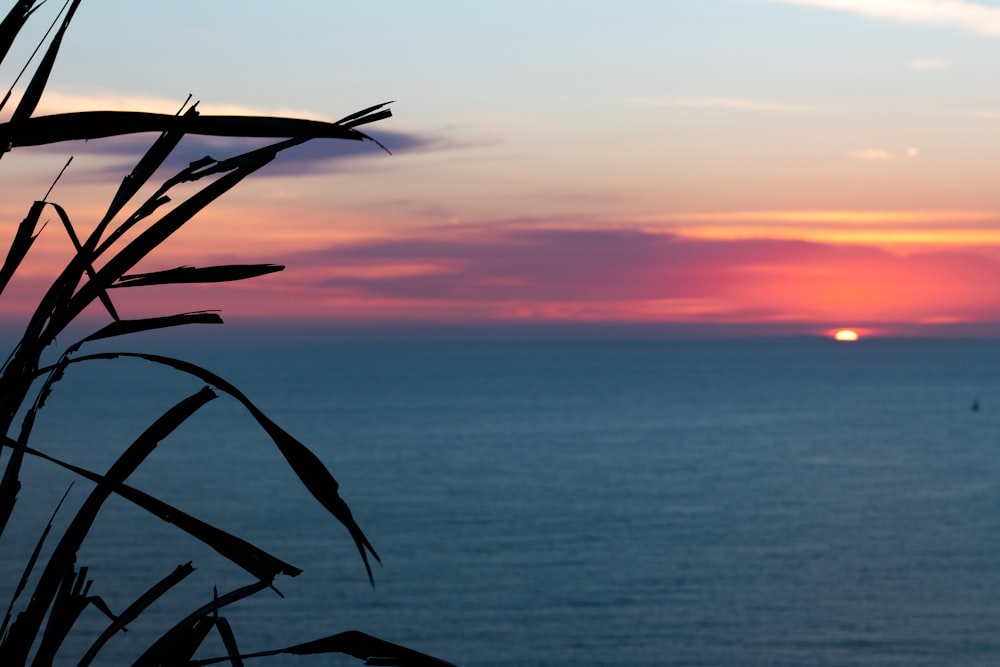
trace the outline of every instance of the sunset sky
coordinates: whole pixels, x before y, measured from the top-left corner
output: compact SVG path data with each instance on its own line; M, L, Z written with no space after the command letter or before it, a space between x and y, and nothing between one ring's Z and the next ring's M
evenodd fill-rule
M504 324L660 324L680 330L809 334L845 326L887 334L1000 331L1000 250L1000 0L671 0L470 2L459 0L282 3L84 0L65 43L41 111L124 108L174 113L191 93L203 113L287 114L333 120L374 103L392 100L395 117L366 129L393 152L321 139L288 153L212 207L141 267L146 270L240 262L276 262L289 268L249 282L202 288L117 290L112 294L127 317L219 308L228 320L275 318L323 323ZM33 200L41 197L70 154L76 159L52 194L84 232L98 219L119 181L154 137L143 136L15 151L0 160L0 230L8 239ZM7 322L17 318L71 248L61 229L50 224L0 309ZM189 137L171 167L207 154L220 158L240 151L247 142ZM0 71L10 83L34 45L25 41ZM58 6L48 2L28 24L40 37Z

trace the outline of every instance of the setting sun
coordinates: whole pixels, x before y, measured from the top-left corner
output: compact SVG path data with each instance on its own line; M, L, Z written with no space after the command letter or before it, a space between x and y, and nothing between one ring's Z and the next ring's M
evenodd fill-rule
M855 330L849 329L840 329L835 332L834 337L837 341L846 342L853 342L859 340L859 334Z

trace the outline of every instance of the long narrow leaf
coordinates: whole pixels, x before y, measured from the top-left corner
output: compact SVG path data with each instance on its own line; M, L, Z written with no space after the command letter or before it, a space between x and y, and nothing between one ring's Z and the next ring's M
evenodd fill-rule
M152 176L177 145L184 135L183 130L177 129L170 131L164 131L147 151L129 174L125 176L109 207L99 228L101 234L104 228L110 221ZM196 107L192 106L184 114L188 116L198 115ZM95 238L93 247L97 247Z
M325 138L361 141L368 138L365 134L354 129L348 124L342 125L321 121L279 117L206 115L176 116L144 112L116 111L85 111L32 117L19 122L14 129L9 122L0 124L0 145L8 144L14 147L42 145L73 140L87 140L138 133L178 130L191 134L218 136L274 138L279 137ZM392 113L387 110L379 113L378 119L390 117Z
M151 604L193 572L195 569L190 562L181 565L145 592L120 614L117 621L110 624L91 646L80 661L77 667L87 667L94 659L104 645L116 634L121 631L125 631L125 627L136 618Z
M98 248L102 238L113 219L151 177L178 144L185 134L181 129L162 132L129 174L124 177L103 218L95 227L87 241L86 248L96 256L104 251ZM161 187L154 195L140 206L138 210L117 228L113 230L104 247L108 247L118 238L123 235L140 220L146 218L170 200L163 194L168 187ZM192 105L183 115L194 116L198 114L196 105ZM182 108L176 115L181 115Z
M365 665L378 665L398 667L457 667L451 663L378 638L356 630L343 632L313 641L283 648L241 655L243 659L266 657L283 654L290 655L312 655L336 653L346 654L365 661ZM201 667L228 661L230 657L218 657L190 662L190 667Z
M57 306L48 311L39 308L28 327L41 327L41 322L49 313L58 311L59 317L53 317L47 332L38 334L43 343L47 343L87 306L100 291L110 287L127 271L216 198L233 187L244 178L273 160L280 151L302 143L305 139L292 139L276 143L220 162L209 158L193 163L158 191L150 202L163 201L162 192L172 184L186 180L196 180L207 174L219 171L229 171L166 214L108 261L98 273L97 280L92 280L82 288L67 307L59 308L65 288L61 292L54 286L47 295ZM97 255L105 250L137 220L138 212L112 233L97 251ZM64 282L71 282L73 277L64 271Z
M382 115L389 111L384 108L393 102L390 101L374 105L348 115L336 121L336 124L353 127L357 125L365 124L386 118L391 116L391 112L388 116Z
M217 160L208 156L192 162L185 168L165 181L150 198L145 201L129 218L115 229L101 244L97 251L97 255L103 254L122 236L140 221L151 216L156 210L170 201L166 193L178 184L196 181L206 177L243 168L256 169L273 159L279 152L305 143L309 138L293 138L262 147L222 160Z
M365 660L370 664L387 665L398 667L456 667L453 664L378 638L359 631L346 631L328 637L286 648L283 652L296 655L314 655L334 652L343 653Z
M27 215L19 225L0 271L0 294L13 276L30 249L37 235L35 231L46 203L42 201L37 201L32 204Z
M205 544L224 557L259 579L271 583L278 573L294 577L301 574L302 570L279 559L238 537L198 519L165 502L126 484L119 484L113 491L119 496L163 520L177 527ZM0 437L0 443L30 455L43 459L96 483L104 482L104 477L91 471L68 463L32 448L26 447L11 439Z
M214 597L213 600L194 611L175 625L150 646L133 665L133 667L158 667L162 665L182 664L189 665L189 661L173 662L169 659L175 655L175 647L189 646L202 629L207 630L201 623L205 623L210 615L216 612L220 608L246 598L268 587L265 582L257 582L240 588L220 597Z
M37 0L17 0L0 24L0 63L5 59L14 41L29 17L37 9L36 4Z
M257 163L262 160L268 161L274 158L277 153L302 144L310 139L306 137L288 139L255 149L221 160L216 160L208 156L191 163L187 169L168 181L170 185L178 182L198 180L207 176L222 173Z
M0 661L10 664L24 664L45 615L56 595L61 581L72 568L77 553L104 502L145 459L161 441L206 403L216 397L215 392L206 387L172 407L143 432L112 465L102 480L83 503L53 552L36 585L34 593L25 611L18 615L0 649Z
M213 620L216 629L226 649L228 659L233 667L243 667L243 663L235 636L231 626L226 618L216 616Z
M32 572L37 561L45 541L51 531L53 522L55 517L72 488L73 484L71 483L57 505L41 535L25 567L25 569L8 606L0 632L0 642L5 637L11 614L14 605L26 586Z
M207 615L196 620L189 626L177 630L170 639L159 647L155 659L157 665L187 665L204 642L214 626L214 620ZM134 665L144 664L142 656Z
M92 262L93 253L85 251L74 229L68 214L62 206L54 203L49 203L53 208L62 222L73 245L75 250L81 257L80 263L84 270L91 280L96 279L96 274ZM97 295L113 320L118 321L120 319L106 290L100 290Z
M56 653L64 638L86 604L82 604L76 589L86 575L86 568L82 568L79 573L71 566L64 572L54 599L47 623L39 642L33 665L52 665ZM12 630L17 627L16 623Z
M79 5L81 0L73 0L66 15L33 76L11 118L10 123L11 127L17 127L31 116L38 104L53 68L65 33Z
M190 163L187 167L168 179L124 222L115 229L97 248L96 255L100 255L107 251L115 242L140 221L149 217L162 206L170 201L166 193L178 184L196 181L209 176L243 168L257 168L273 159L278 153L306 142L308 138L294 138L262 147L222 160L216 160L209 155Z
M124 275L111 287L116 288L187 283L212 283L244 280L284 270L285 266L270 264L249 264L247 265L223 265L197 268L186 266L162 271L138 274Z
M93 582L87 578L87 568L83 566L77 574L71 567L67 572L53 604L37 652L31 665L50 667L59 649L80 615L88 605L94 607L120 627L120 622L101 597L87 595L90 587Z
M54 317L47 328L40 336L43 343L51 341L63 328L86 308L102 290L106 289L205 207L269 161L263 160L256 164L243 167L220 177L167 213L104 264L95 278L85 283L60 313L59 317Z
M159 355L140 353L116 353L85 354L72 359L70 363L77 363L95 359L136 358L168 366L198 378L234 398L242 404L271 438L295 474L316 500L348 530L363 561L370 583L375 586L368 554L380 562L380 558L355 520L348 506L338 494L339 484L319 458L304 445L278 426L238 389L226 380L208 370L189 362Z
M46 326L51 327L54 314L66 312L81 277L86 272L87 258L82 253L76 253L52 283L40 300L28 323L24 334L13 355L14 364L6 366L5 371L18 367L37 366L37 361L45 347L49 345L58 331L53 332L48 338L43 337ZM92 261L94 256L88 257Z
M3 477L0 481L0 534L4 531L12 513L21 487L19 473L23 460L23 452L14 449L4 471ZM13 369L12 379L25 383L18 387L14 382L3 388L8 391L0 395L0 404L5 399L14 398L4 406L5 410L22 403L30 386L30 382L24 382L33 374L26 372L17 372L37 369L37 356L32 360L30 348L20 347L16 351L17 355L27 351L23 359L15 359L15 363L5 368L4 380ZM51 385L62 372L62 365L57 363L41 388L38 398L23 415L17 441L27 443L38 412ZM22 364L32 364L25 368ZM28 338L24 336L22 343Z
M223 320L218 314L208 311L199 311L168 316L130 320L121 320L113 322L88 336L72 347L77 347L82 343L96 340L154 330L191 324L222 324Z

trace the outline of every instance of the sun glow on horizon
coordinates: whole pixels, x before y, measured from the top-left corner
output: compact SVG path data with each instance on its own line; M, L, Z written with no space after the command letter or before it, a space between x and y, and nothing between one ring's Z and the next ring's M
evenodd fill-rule
M860 339L857 331L852 329L839 329L834 334L834 339L840 342L854 342Z

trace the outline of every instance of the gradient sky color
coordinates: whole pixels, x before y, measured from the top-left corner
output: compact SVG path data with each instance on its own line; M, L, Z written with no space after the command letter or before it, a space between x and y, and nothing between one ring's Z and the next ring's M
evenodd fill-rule
M103 0L82 3L43 103L45 110L132 108L173 113L191 92L204 113L277 113L331 119L391 98L395 117L369 130L393 152L320 140L295 150L229 195L143 265L143 270L244 261L287 263L287 271L245 283L207 288L118 290L113 294L129 317L215 308L235 318L283 318L330 323L656 323L790 334L820 333L837 326L884 333L1000 331L1000 147L1000 1L970 0L650 0L475 3L458 0L262 3L232 1L149 3ZM152 136L17 151L0 161L0 230L7 237L71 153L75 161L53 194L83 230L93 224L120 179ZM70 245L54 227L47 229L15 291L0 307L5 321L23 312ZM219 158L240 150L247 142L189 139L173 167L207 153ZM32 45L26 43L1 72L10 81ZM55 8L44 6L32 24L40 35Z

